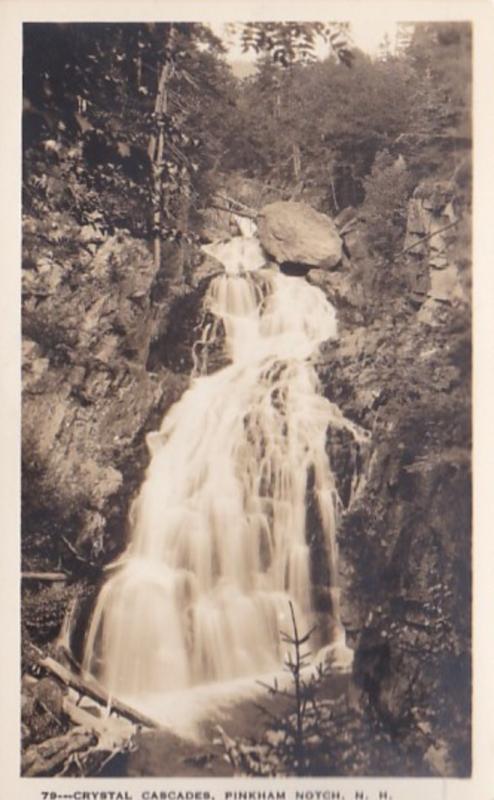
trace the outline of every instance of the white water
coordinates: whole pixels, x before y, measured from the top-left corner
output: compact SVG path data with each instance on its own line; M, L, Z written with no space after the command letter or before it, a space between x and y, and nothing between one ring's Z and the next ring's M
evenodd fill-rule
M306 632L317 620L312 603L310 554L306 529L307 482L311 472L325 541L333 602L332 641L345 646L338 608L336 527L338 499L326 451L327 426L345 427L358 439L362 435L335 407L318 393L318 381L310 360L321 342L337 335L335 312L321 291L300 278L286 276L274 269L259 269L258 240L239 237L211 252L227 261L224 275L212 279L204 304L218 322L203 334L203 340L218 335L221 326L231 364L215 373L194 378L189 389L165 416L160 431L147 436L152 458L139 495L131 508L131 535L127 551L112 567L110 576L100 593L86 640L84 668L96 676L112 693L133 698L178 691L213 681L225 682L278 670L286 657L280 631L291 632L289 601L293 604L300 632Z

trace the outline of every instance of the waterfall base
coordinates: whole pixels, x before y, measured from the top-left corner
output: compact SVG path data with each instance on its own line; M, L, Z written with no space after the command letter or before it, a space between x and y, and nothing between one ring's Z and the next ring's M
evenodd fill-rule
M127 703L156 721L161 728L187 741L201 743L211 736L211 726L228 724L241 729L246 716L250 717L253 709L259 710L256 703L262 703L263 707L272 708L280 712L291 709L294 701L288 701L282 692L292 692L293 680L287 671L275 671L254 676L204 684L168 693L142 693L121 698ZM353 660L353 651L341 642L323 648L317 655L312 664L302 670L302 680L307 682L324 670L324 677L320 678L321 696L333 693L339 686L346 684ZM278 686L279 694L268 694L266 686Z

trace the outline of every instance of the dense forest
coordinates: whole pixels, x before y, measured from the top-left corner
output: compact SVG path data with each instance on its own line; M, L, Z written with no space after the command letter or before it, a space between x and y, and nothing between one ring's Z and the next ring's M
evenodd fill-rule
M386 39L375 57L353 47L349 25L287 22L237 25L243 47L256 57L253 73L239 80L231 70L226 46L207 25L196 23L24 24L23 109L23 269L22 730L24 774L231 775L467 775L470 771L470 550L471 28L466 22L401 24L395 49ZM238 233L232 211L252 216L275 200L302 202L334 219L343 242L343 258L336 270L311 269L305 279L322 289L337 311L341 335L322 345L315 364L325 396L370 433L370 447L356 454L341 431L328 438L328 453L338 477L343 512L338 533L344 623L355 657L351 675L337 686L325 674L305 687L307 698L266 691L274 705L260 724L241 703L237 719L215 742L190 745L163 731L129 729L128 718L108 734L94 708L77 713L64 677L78 672L88 618L107 566L125 547L129 504L143 478L149 457L144 438L188 387L204 292L219 266L200 247ZM362 481L356 496L349 490L349 465L358 460ZM322 36L331 47L324 61L315 57L315 44ZM300 689L298 668L291 667L294 687Z

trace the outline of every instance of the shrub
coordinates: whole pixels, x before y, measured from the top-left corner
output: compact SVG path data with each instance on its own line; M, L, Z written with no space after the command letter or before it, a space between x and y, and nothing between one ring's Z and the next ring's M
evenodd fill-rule
M412 187L412 178L402 157L396 159L385 150L377 153L370 175L364 179L365 199L362 210L362 216L365 220L368 228L367 237L370 248L373 252L386 258L392 258L399 242L404 233L406 224L407 203Z

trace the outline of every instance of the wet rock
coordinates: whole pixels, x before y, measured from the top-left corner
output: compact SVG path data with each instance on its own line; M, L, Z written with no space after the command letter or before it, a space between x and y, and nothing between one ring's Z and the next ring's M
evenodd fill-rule
M435 212L441 211L451 202L454 197L454 186L451 181L433 178L421 180L414 192L414 197L421 200L425 209Z
M316 211L306 204L287 201L279 201L263 207L259 213L257 220L259 237L264 248L278 263L291 262L329 269L334 268L342 259L342 242L334 222L327 216Z
M357 210L352 206L348 206L342 209L332 220L340 232L342 228L349 229L351 223L356 220Z
M202 225L200 233L202 239L208 242L212 242L238 235L240 232L233 213L222 209L212 207L208 208L201 212L201 219ZM225 202L219 199L219 204L225 205Z
M223 274L223 267L212 259L216 266L213 271L196 284L193 291L176 296L169 308L166 323L161 335L153 344L148 364L152 368L156 363L174 372L186 375L212 372L226 365L230 361L224 350L224 332L222 324L202 305L211 280L219 273ZM203 331L208 331L210 335L202 336Z
M353 277L357 267L357 262L349 263L345 261L337 271L328 271L317 268L311 268L307 275L308 282L316 286L322 290L337 310L339 323L354 325L362 322L362 317L365 307L365 291L362 281L357 280Z
M62 715L63 705L63 701L66 691L59 682L52 678L47 677L41 679L37 684L34 691L35 702L39 704L45 710L51 712L54 716L59 717Z
M353 652L350 648L346 647L344 641L339 642L335 642L322 648L319 652L317 657L317 661L322 664L325 669L328 669L332 672L347 672L351 671L353 662Z
M269 259L257 237L243 238L245 237L234 237L234 238L209 245L205 245L202 249L207 255L226 267L233 273L240 273L256 269L259 269L265 265Z
M222 264L218 259L203 252L203 255L193 272L190 278L190 285L195 289L199 288L204 281L211 278L224 272L224 268Z
M92 563L98 560L101 555L104 554L105 547L104 540L107 521L105 517L98 511L91 509L86 509L80 512L79 520L80 526L75 541L76 548L82 558L86 558Z

